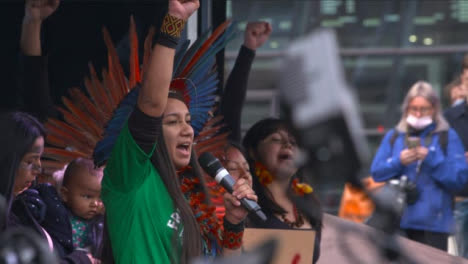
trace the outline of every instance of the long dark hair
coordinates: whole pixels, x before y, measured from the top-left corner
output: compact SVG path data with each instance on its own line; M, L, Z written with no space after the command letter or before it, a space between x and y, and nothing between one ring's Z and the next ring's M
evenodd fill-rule
M156 151L155 155L152 156L153 163L159 171L162 179L169 193L173 200L174 207L178 209L183 225L183 241L182 254L180 258L180 263L187 263L195 257L201 256L202 248L202 240L200 228L190 206L181 190L181 184L179 175L177 175L176 170L170 157L164 139L163 129L161 135L162 136L158 137ZM208 192L206 190L200 167L198 164L195 152L192 147L191 157L189 164L192 168L191 170L192 176L198 178L202 184L203 191L206 195L205 202L209 202ZM175 92L171 90L168 97L170 98L179 100L185 104L183 96L179 92Z
M266 118L255 123L247 132L243 140L243 145L245 149L246 156L251 169L253 188L258 198L258 203L266 213L273 214L282 214L287 213L286 210L276 203L273 198L271 192L261 184L258 178L255 174L255 160L252 154L258 155L257 149L260 142L270 135L278 131L283 130L291 134L293 134L290 126L283 120L275 118ZM306 196L303 200L310 205L311 210L306 210L309 212L304 212L308 217L309 222L316 230L320 230L322 225L322 216L320 203L313 193ZM292 177L290 183L296 178L301 182L309 182L300 168L297 173Z
M191 209L182 192L180 180L172 161L167 150L163 135L158 137L155 153L152 157L152 161L158 170L162 180L164 183L174 203L174 208L178 209L184 229L183 234L183 241L182 254L180 258L180 263L188 263L189 260L200 255L202 251L201 236L200 229ZM190 163L193 163L193 150L192 152Z
M45 130L41 123L35 118L28 114L21 112L8 112L4 113L0 113L0 130L2 131L2 135L0 138L0 175L2 184L0 186L0 195L4 196L8 204L6 217L8 218L9 213L13 196L13 191L16 175L20 162L24 156L31 148L38 137L45 137ZM6 228L3 225L1 229Z

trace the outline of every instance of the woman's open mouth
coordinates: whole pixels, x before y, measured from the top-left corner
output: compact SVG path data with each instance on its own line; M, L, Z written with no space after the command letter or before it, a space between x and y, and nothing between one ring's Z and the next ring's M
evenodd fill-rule
M288 160L292 160L292 158L293 158L291 154L281 154L278 156L278 160L281 161Z
M190 153L190 149L191 145L189 142L183 142L185 143L178 144L176 147L177 151L181 154L185 156L188 155L189 157Z

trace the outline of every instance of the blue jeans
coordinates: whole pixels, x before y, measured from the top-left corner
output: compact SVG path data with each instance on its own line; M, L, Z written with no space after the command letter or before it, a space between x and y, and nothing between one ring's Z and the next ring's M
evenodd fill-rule
M458 251L458 255L465 258L468 258L468 199L466 199L455 203L455 208L454 215L456 228L455 237L457 244Z

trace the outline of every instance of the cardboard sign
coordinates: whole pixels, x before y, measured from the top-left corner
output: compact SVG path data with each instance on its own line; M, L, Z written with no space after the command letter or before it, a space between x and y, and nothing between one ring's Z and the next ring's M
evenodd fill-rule
M273 258L273 264L312 264L315 238L315 231L311 230L298 230L266 229L246 228L244 232L243 241L243 251L249 251L261 245L266 241L273 238L278 241L278 247Z

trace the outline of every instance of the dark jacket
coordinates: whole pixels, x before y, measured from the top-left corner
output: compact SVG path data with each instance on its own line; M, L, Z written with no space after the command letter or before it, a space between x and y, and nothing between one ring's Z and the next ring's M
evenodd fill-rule
M449 108L445 110L444 115L450 125L457 133L463 143L465 151L468 151L468 105L465 99L465 102L456 106Z
M464 147L464 151L467 152L468 150L468 105L466 99L463 103L449 108L445 110L444 115L446 119L450 125L456 132L460 138L462 142ZM468 186L465 186L461 192L457 193L457 195L468 197Z
M49 80L48 75L48 61L47 56L28 56L21 54L19 56L18 83L18 90L16 94L19 98L11 99L17 101L17 110L23 111L29 113L37 118L42 122L46 121L49 116L57 116L50 94Z
M33 210L36 205L32 208L32 203L25 200L26 196L19 195L13 202L10 214L8 220L8 228L12 228L19 227L26 228L37 234L46 241L47 237L40 225L36 219L39 210ZM52 239L54 249L54 253L59 257L59 263L64 264L91 264L91 262L87 255L87 252L77 250L73 251L68 254L64 253L60 245L56 240Z

